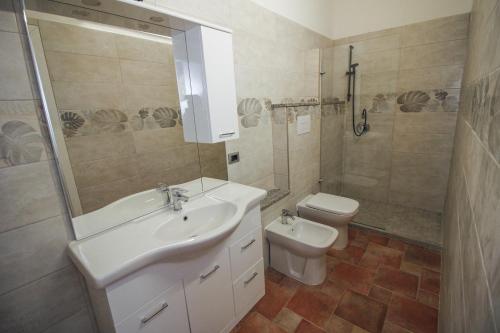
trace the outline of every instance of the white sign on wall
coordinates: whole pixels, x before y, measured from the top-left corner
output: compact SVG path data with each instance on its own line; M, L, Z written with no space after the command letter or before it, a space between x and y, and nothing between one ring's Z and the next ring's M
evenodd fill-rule
M300 135L308 133L311 131L311 116L309 115L304 115L300 116L297 116L297 135Z

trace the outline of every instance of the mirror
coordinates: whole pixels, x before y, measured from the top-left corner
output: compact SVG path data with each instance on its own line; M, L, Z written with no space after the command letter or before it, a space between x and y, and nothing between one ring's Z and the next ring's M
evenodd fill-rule
M30 41L37 68L49 128L77 239L86 237L160 209L165 205L161 194L157 189L159 183L187 188L189 197L204 191L202 176L227 180L225 143L211 145L184 142L183 119L180 109L171 37L183 31L150 22L170 22L149 13L134 12L134 16L151 18L148 22L78 6L49 1L30 1L26 11Z

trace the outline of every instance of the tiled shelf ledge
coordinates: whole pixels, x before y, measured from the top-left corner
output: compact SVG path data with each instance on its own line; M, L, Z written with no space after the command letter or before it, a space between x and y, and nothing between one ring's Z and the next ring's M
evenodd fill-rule
M321 104L318 102L298 102L294 103L285 103L271 104L271 109L281 108L294 107L313 106L318 106Z
M322 103L316 102L307 102L287 103L283 103L271 104L271 109L281 108L294 107L312 106L327 105L343 105L347 102L343 101L337 101L333 102L326 102Z
M275 189L273 190L269 190L266 196L261 202L261 210L263 210L269 207L283 198L287 196L291 192L288 190Z

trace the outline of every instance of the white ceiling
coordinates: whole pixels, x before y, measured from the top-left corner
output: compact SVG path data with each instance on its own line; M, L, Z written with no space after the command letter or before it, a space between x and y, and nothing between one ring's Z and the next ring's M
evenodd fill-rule
M404 25L463 13L470 12L473 0L340 0L252 0L260 5L325 36L335 39Z

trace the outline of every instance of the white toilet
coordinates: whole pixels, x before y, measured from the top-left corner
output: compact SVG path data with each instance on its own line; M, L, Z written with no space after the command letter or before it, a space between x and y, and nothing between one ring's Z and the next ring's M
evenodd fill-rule
M297 204L298 215L303 218L333 227L338 231L338 237L333 246L334 249L344 249L348 243L348 224L358 212L359 206L359 202L355 200L339 196L323 193L318 193L313 195L309 195Z
M269 224L265 229L267 238L270 244L270 266L278 271L307 285L318 285L322 283L326 277L326 253L338 236L338 232L333 228L298 217L285 217L288 224L282 224L282 216Z

